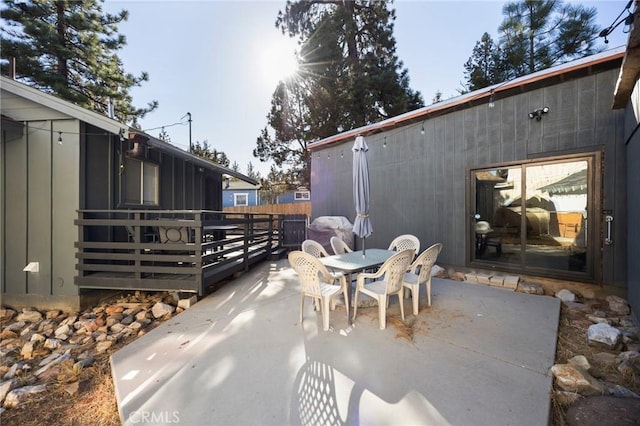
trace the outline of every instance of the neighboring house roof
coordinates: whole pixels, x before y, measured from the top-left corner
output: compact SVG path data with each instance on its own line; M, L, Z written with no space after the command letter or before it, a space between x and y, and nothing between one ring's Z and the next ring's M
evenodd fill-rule
M228 182L228 187L226 183L223 183L223 189L226 190L236 191L237 190L259 190L261 187L260 183L255 185L247 182L232 180Z
M120 134L125 135L130 131L144 134L149 137L148 144L157 149L193 163L198 166L240 179L253 184L259 184L256 180L223 166L189 153L175 146L108 117L81 107L51 94L46 93L20 82L0 75L0 87L2 91L10 94L44 106L60 113L60 118L71 117L87 123L116 135ZM7 97L3 94L1 108L2 115L16 122L36 120L42 117L34 117L30 108L26 108L18 103L7 102Z
M599 65L621 59L624 55L625 47L623 46L586 57L527 75L505 82L481 89L415 110L375 123L337 134L311 143L308 148L313 150L354 138L359 135L364 136L382 132L394 128L426 120L435 116L441 115L452 110L456 110L484 102L488 102L492 95L496 101L507 96L515 90L519 91L522 87L555 77L561 77L571 72L582 70L597 70Z

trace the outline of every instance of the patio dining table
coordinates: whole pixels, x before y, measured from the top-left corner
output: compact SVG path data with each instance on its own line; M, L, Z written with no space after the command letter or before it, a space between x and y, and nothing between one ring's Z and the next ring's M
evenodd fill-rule
M349 303L352 303L353 290L352 287L352 274L356 273L382 265L387 260L398 252L391 250L370 248L365 251L357 251L325 257L319 259L324 265L333 270L344 272L348 283ZM351 318L349 322L351 325Z

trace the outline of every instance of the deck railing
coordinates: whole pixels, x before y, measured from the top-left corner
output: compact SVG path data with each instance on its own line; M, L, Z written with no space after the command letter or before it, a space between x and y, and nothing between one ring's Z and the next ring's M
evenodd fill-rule
M83 288L193 291L202 295L207 287L228 277L237 272L248 270L251 265L268 257L282 246L281 215L269 214L234 213L200 210L80 210L76 221L78 236L76 245L77 269L76 285Z

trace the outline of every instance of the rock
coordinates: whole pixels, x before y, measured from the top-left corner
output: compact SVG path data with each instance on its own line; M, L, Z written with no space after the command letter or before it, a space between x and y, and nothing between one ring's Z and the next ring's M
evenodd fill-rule
M38 333L35 333L31 336L30 341L36 343L44 342L46 339L44 336Z
M561 391L554 391L554 395L556 400L560 405L565 406L569 406L583 396L575 392Z
M12 379L16 376L16 372L20 369L23 363L19 362L14 364L11 367L3 377L4 380Z
M54 350L60 347L61 345L61 340L54 338L47 338L42 346L47 349Z
M639 371L630 361L624 360L626 361L621 362L617 369L621 374L625 377L633 378L635 381L635 377L638 375Z
M7 328L4 328L0 333L0 339L1 341L5 341L8 339L12 339L17 337L18 335L17 333Z
M155 318L161 318L168 314L170 314L174 312L175 308L171 305L170 305L160 302L155 303L152 308L152 313Z
M445 278L447 275L446 270L443 268L439 266L434 264L431 271L431 275L432 277Z
M147 317L147 311L145 310L143 310L135 314L135 318L137 321L148 318Z
M118 333L122 331L125 327L126 326L121 323L115 323L110 327L110 331L113 333Z
M458 281L465 281L465 274L461 272L454 272L454 273L450 275L453 280Z
M35 323L43 319L43 315L39 312L34 310L23 309L22 313L18 314L15 320L19 322L22 321L31 323Z
M12 309L8 308L0 308L0 321L4 322L12 320L15 315L16 315L16 311Z
M34 373L37 377L38 376L42 375L45 371L54 366L66 360L71 358L70 350L68 350L63 354L51 354L57 356L53 359L52 356L45 358L49 361L43 365L42 361L40 364L42 367Z
M46 389L46 385L35 385L33 386L25 386L20 388L14 389L8 393L4 401L3 406L6 408L14 408L34 394L44 392Z
M143 324L137 321L135 321L129 325L129 328L132 330L138 330L142 328L143 326Z
M540 295L544 295L544 288L542 285L534 283L524 282L520 282L517 287L518 291L523 293L530 294Z
M625 345L626 350L629 351L640 352L640 343L629 341L631 342L626 342Z
M18 321L10 324L3 328L6 330L9 330L16 333L20 331L25 327L26 323L25 321Z
M591 368L591 364L590 366L589 362L585 356L581 355L577 355L568 360L568 363L579 367L585 370L585 371L589 371Z
M82 369L91 366L95 362L94 358L90 357L88 357L83 359L79 360L74 364L74 368Z
M582 314L591 312L591 308L587 305L579 302L569 301L563 302L565 306L566 306L570 309L572 314L575 316L575 314Z
M605 352L600 352L592 356L592 360L600 365L605 368L612 367L618 364L617 356L613 354Z
M70 395L74 395L78 392L79 388L79 383L80 382L76 381L65 386L64 390Z
M47 311L45 315L45 318L50 319L54 319L58 318L61 314L61 311L59 310L49 310L51 311Z
M601 324L595 324L589 327L587 333L588 345L601 345L611 349L615 348L620 342L621 338L621 334L619 330L607 324L599 323Z
M564 289L561 290L555 293L555 297L560 299L561 301L566 302L574 302L576 301L576 297L574 293L568 290Z
M15 389L18 384L18 380L14 379L9 379L11 380L7 380L0 383L0 403L4 400L6 396L11 390Z
M637 367L640 368L640 353L636 351L625 351L621 353L617 356L617 360L621 362L624 361L628 361L630 362Z
M197 303L197 297L198 296L194 295L188 298L179 300L178 303L178 307L183 309L187 309L196 303Z
M633 398L640 398L640 396L627 388L618 384L612 385L607 384L607 390L610 395L618 397Z
M120 313L124 311L124 307L123 306L115 305L110 305L105 308L105 312L110 315L116 313Z
M640 424L640 405L636 398L620 398L612 396L591 396L593 397L583 398L575 402L567 411L566 417L567 423L571 426L592 426L615 425L617 426L636 425Z
M122 319L121 324L126 325L130 325L134 320L134 319L133 315L128 315Z
M596 316L594 315L588 315L587 317L591 322L596 323L602 323L610 325L612 325L612 321L610 319Z
M72 332L72 328L67 324L64 324L56 329L54 333L55 338L59 338L62 340L67 340L65 339L67 338L63 339L59 336L67 336Z
M624 299L620 297L614 295L606 296L606 300L609 305L609 310L619 315L629 315L630 309L628 302Z
M559 387L566 391L576 392L584 396L601 395L605 394L605 389L603 385L581 368L571 364L557 364L551 367L551 370Z
M95 349L97 353L102 353L104 352L112 346L113 342L113 340L106 340L100 342L96 345Z
M34 348L34 343L30 342L26 342L23 346L21 350L21 354L24 359L28 360L32 359L32 355Z

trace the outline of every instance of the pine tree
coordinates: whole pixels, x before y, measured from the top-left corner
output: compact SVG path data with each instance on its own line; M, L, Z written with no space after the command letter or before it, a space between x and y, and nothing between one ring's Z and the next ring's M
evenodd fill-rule
M386 119L423 106L422 96L409 88L408 72L396 55L396 47L393 35L394 10L389 10L386 2L374 2L363 0L346 0L338 2L318 2L300 1L288 2L284 12L280 11L276 24L287 36L299 38L300 43L299 64L300 70L296 76L280 83L274 93L270 112L267 116L268 125L261 132L253 155L263 161L271 159L280 167L289 167L291 177L301 185L309 185L309 156L306 145L311 141Z
M4 74L9 58L16 58L16 76L26 83L86 108L108 115L111 104L118 120L127 123L133 122L158 106L156 101L151 102L144 108L137 108L132 105L130 89L149 79L144 71L139 77L126 72L116 52L126 44L126 38L117 32L117 25L128 18L128 13L124 10L114 15L102 13L102 0L92 0L74 1L70 0L44 1L29 0L25 1L4 0L5 6L1 12L4 24L1 28L2 37L0 46Z
M230 162L227 156L224 152L215 150L211 148L207 140L205 140L201 143L198 141L195 142L192 147L192 154L211 161L226 167L228 167Z
M165 129L166 128L162 127L161 131L158 136L159 139L165 142L170 143L171 143L171 139L168 133Z
M484 33L480 41L477 42L471 57L464 65L467 82L467 89L471 91L499 83L508 79L507 65L505 60L502 55L500 47L496 45L494 41L488 33Z
M474 90L551 67L555 65L597 53L601 48L595 45L600 28L595 24L596 9L573 3L567 5L560 0L524 0L506 3L503 8L504 20L498 29L499 37L499 46L495 45L492 39L485 33L474 49L472 56L465 65L465 73L467 80L467 89Z

